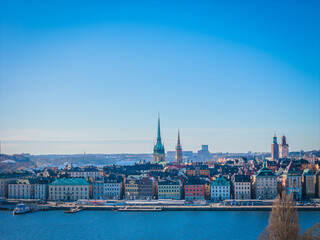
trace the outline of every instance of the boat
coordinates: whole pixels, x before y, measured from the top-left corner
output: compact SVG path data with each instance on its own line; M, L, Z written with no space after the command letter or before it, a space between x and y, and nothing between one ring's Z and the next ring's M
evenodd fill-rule
M80 207L78 206L74 208L70 208L69 210L65 211L65 213L76 213L82 210L84 210Z
M26 205L24 204L19 204L14 208L13 213L13 215L15 215L27 213L31 212L30 208Z

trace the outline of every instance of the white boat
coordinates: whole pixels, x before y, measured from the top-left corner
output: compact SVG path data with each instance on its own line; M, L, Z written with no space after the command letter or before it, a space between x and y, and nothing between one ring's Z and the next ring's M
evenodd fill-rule
M22 214L27 213L32 211L30 209L27 205L23 204L19 204L14 208L13 213L13 215Z

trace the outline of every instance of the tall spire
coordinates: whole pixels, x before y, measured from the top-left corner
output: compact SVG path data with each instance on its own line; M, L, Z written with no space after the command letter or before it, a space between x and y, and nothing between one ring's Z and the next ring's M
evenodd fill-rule
M161 140L160 127L160 117L158 114L158 126L157 141L154 147L154 152L153 156L154 160L155 163L164 162L165 160L165 150Z
M176 149L176 154L175 158L176 162L180 164L183 163L182 150L182 148L180 142L180 132L178 129L178 139Z
M160 126L160 116L158 113L158 129L157 138L157 142L161 142Z

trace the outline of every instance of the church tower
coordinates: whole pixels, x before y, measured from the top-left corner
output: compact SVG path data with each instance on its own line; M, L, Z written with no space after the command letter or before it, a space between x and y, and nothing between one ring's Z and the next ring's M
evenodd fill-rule
M271 157L272 161L280 160L279 159L279 146L277 142L277 137L275 133L273 139L273 144L271 146Z
M285 135L283 135L282 138L282 142L279 146L279 157L282 158L289 158L289 145L287 144Z
M158 117L158 126L157 141L154 147L153 158L154 163L164 162L165 160L165 150L161 140L160 127L160 117Z
M180 134L178 129L178 139L176 148L176 152L175 159L176 163L181 164L183 163L182 150L182 148L180 142Z

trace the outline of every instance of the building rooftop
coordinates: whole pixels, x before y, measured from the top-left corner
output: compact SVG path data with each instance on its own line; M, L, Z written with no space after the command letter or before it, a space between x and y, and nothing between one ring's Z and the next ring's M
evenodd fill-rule
M251 179L249 175L235 175L235 182L251 182Z
M266 162L264 162L263 167L257 172L256 177L266 177L264 176L274 177L272 176L276 177L276 174L273 172L268 168L267 167Z
M283 173L283 175L301 175L302 173L303 172L299 170L293 162L292 160L289 165L287 167Z
M167 180L162 180L164 181L160 181L159 180L158 185L179 185L181 184L177 181Z
M22 179L17 179L14 184L22 184L26 185L35 184L39 181L37 179L27 178L20 178Z
M221 175L219 175L219 177L214 181L212 181L211 186L230 186L229 182Z
M57 179L53 182L50 184L48 185L89 185L89 183L83 178L64 178L60 179Z
M314 174L310 169L306 168L305 170L304 168L303 175L306 176L314 176Z

